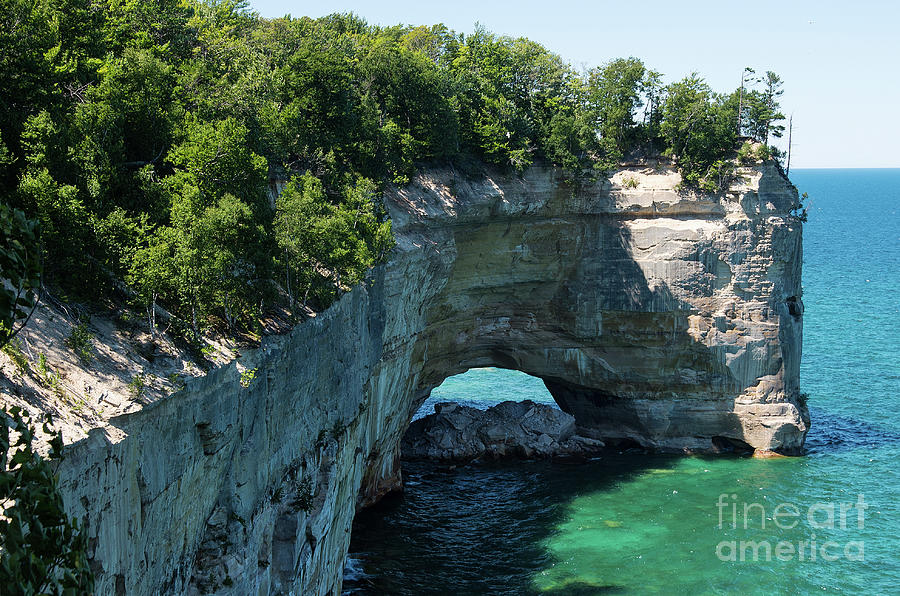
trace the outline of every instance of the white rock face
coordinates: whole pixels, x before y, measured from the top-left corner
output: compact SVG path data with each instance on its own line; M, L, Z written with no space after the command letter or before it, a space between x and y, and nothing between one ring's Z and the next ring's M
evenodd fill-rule
M574 416L578 434L597 440L631 439L649 447L674 450L712 450L722 440L788 453L801 449L809 420L798 389L802 320L801 286L801 223L790 214L797 192L770 163L745 171L746 181L720 198L676 193L677 173L646 171L619 172L611 181L577 186L553 168L534 167L522 176L487 175L468 180L449 171L433 171L385 195L398 245L390 261L326 312L242 359L241 366L258 369L257 377L244 389L235 364L188 383L183 391L140 412L121 416L70 447L60 477L69 510L87 525L100 594L338 594L354 510L400 485L398 446L415 410L446 377L480 365L513 368L542 378L562 408Z

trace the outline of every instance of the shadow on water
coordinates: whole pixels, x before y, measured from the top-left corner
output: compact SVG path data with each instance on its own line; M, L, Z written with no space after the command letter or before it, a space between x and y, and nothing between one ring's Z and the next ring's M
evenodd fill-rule
M612 451L590 462L496 462L455 467L423 462L403 462L407 491L358 514L355 522L349 551L358 569L345 580L345 593L369 596L377 594L413 595L442 593L469 594L591 595L633 593L635 587L576 574L556 573L539 593L535 583L536 574L566 563L558 558L559 550L547 546L573 530L564 526L573 519L602 523L590 509L580 513L572 508L601 503L615 507L609 500L591 500L596 493L617 494L634 499L636 492L620 489L634 483L647 488L646 477L662 477L684 466L685 456ZM900 446L900 432L822 407L812 408L813 426L806 444L810 462L844 452ZM769 485L797 499L790 474L779 476L778 471L795 460L756 461L746 467L723 466L725 459L747 460L736 455L694 456L693 460L710 462L688 466L694 470L713 469L708 486L732 487L726 478L733 474L738 484L744 480L753 492ZM686 484L678 491L700 503ZM704 518L686 510L684 515L701 523ZM828 473L829 465L818 463L820 473ZM691 477L679 476L679 482L692 483ZM647 500L660 498L648 493ZM603 508L595 510L605 517Z
M621 486L650 471L675 467L682 456L612 452L590 462L503 462L454 467L418 462L404 462L406 491L356 515L349 556L364 568L370 560L378 568L377 575L360 574L345 579L345 594L373 595L377 594L418 595L443 591L455 594L601 594L625 592L625 586L593 584L579 579L550 591L537 592L532 583L535 571L555 564L545 544L570 514L571 503L579 497Z
M810 407L810 412L813 423L805 445L806 454L813 456L825 454L831 454L865 448L873 449L893 445L900 445L900 433L880 427L870 422L860 419L838 414L823 408Z

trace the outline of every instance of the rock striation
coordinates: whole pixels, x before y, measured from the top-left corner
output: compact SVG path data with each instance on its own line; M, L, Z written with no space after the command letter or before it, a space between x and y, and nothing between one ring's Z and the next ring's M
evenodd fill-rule
M481 365L513 368L542 378L561 408L573 417L577 434L599 441L631 441L664 450L713 450L724 440L761 450L794 453L802 447L809 420L798 386L802 328L801 271L801 222L793 214L798 192L770 161L742 171L743 180L718 197L678 192L679 176L663 167L623 170L608 180L578 183L559 170L536 165L521 175L462 176L451 170L433 170L384 195L398 245L391 260L325 312L228 366L188 382L184 390L135 413L119 416L70 447L59 473L68 510L86 524L100 594L338 594L354 510L401 486L398 446L417 408L446 377ZM258 370L249 385L241 382L241 368Z
M435 404L435 412L412 423L403 438L401 449L404 459L425 459L443 461L470 461L483 458L488 459L564 457L585 457L598 452L605 446L604 442L576 435L575 417L556 408L527 400L522 402L506 401L484 410L449 402Z

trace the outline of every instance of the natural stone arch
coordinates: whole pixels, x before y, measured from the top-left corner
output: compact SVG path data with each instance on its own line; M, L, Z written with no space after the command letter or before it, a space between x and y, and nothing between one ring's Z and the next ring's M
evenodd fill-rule
M799 227L786 216L793 199L785 180L772 168L759 175L758 187L770 191L764 200L749 188L717 199L681 196L672 190L673 176L637 175L641 184L636 192L601 184L580 186L554 179L551 170L531 170L532 178L507 178L502 186L491 180L470 183L454 180L455 196L436 178L419 180L420 188L393 194L394 221L441 257L429 265L440 270L439 290L423 300L423 327L416 337L419 373L411 410L445 377L479 365L516 369L541 378L562 408L575 416L582 431L597 438L629 438L647 446L668 449L713 450L713 438L725 437L761 449L797 450L802 444L806 414L796 397L801 322L792 309L799 293Z
M86 524L99 593L181 594L216 586L227 592L329 594L338 589L354 510L399 485L399 442L417 406L444 377L474 366L503 365L543 378L559 402L574 414L584 433L606 438L620 436L663 449L713 449L717 440L742 441L757 449L796 452L802 445L809 419L798 386L802 321L800 221L791 215L797 193L773 163L739 171L745 180L718 197L677 193L678 174L651 168L619 172L609 182L577 183L560 170L536 166L521 175L489 172L469 179L450 170L425 172L403 189L390 189L384 197L398 245L389 261L325 312L242 357L241 366L258 369L255 382L244 388L236 363L213 371L177 394L133 414L118 417L68 449L59 475L68 513ZM619 185L626 175L638 184Z

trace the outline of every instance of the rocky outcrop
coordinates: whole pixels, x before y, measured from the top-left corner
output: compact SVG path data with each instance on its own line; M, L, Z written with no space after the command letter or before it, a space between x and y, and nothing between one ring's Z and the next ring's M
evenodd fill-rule
M528 400L521 402L506 401L484 410L449 402L435 404L434 413L414 421L404 436L401 447L404 458L463 462L481 459L572 457L585 457L596 453L604 447L604 442L577 435L574 417L556 408Z
M800 275L801 223L791 215L798 194L771 162L742 171L745 180L718 197L678 193L678 175L662 169L620 171L609 181L578 184L556 169L535 166L522 175L487 174L467 178L449 170L428 172L384 196L398 244L390 261L328 311L230 365L187 383L186 389L137 413L119 416L70 447L60 474L68 509L87 525L100 594L337 594L355 508L400 485L398 445L417 408L446 377L480 365L513 368L542 378L562 409L573 416L578 434L597 440L633 440L647 447L671 450L713 450L725 440L764 450L793 452L801 448L809 420L798 391L802 319ZM240 367L258 370L249 385L241 380Z

